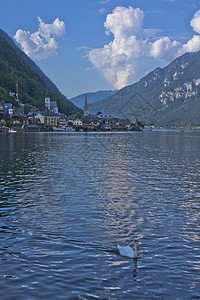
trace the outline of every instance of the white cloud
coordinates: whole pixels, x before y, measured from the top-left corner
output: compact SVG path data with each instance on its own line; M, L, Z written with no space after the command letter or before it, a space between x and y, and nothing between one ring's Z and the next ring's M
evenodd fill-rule
M138 75L143 76L150 69L156 68L162 61L169 62L178 56L187 52L200 51L200 35L195 35L184 45L175 40L171 41L169 37L162 37L153 42L149 40L153 33L159 32L155 30L144 29L143 26L144 12L138 8L119 6L121 7L116 7L112 13L108 14L104 25L106 34L108 35L112 34L113 38L111 42L98 49L90 49L88 52L88 57L93 66L98 69L109 82L117 89L124 87L125 85L132 84L137 79L138 81ZM195 32L200 33L200 10L196 12L190 24Z
M200 34L200 10L198 10L195 14L193 18L190 23L190 24L194 31Z
M100 8L102 9L99 9L98 13L99 11L99 14L103 14L106 13L106 9L104 8Z
M30 33L29 31L26 31L19 29L16 33L14 37L16 41L20 44L24 52L30 57L34 59L42 59L46 58L55 54L57 49L58 49L58 44L57 39L63 35L65 34L65 24L64 22L59 20L59 18L56 18L53 23L49 24L44 23L40 17L38 17L39 25L38 31L34 33Z
M121 7L116 7L113 12L112 14L108 14L104 26L106 29L106 34L110 34L111 33L113 34L115 38L126 38L137 34L141 31L143 23L144 13L138 8L134 9L133 7L129 6L129 8Z
M110 0L103 0L105 1L100 1L99 4L104 5L110 2Z
M179 52L181 53L192 52L196 52L200 50L200 35L194 35L192 39L187 42L187 44L184 44L181 51Z
M160 39L159 39L153 43L150 50L150 54L153 58L157 59L164 60L167 58L168 60L173 59L175 54L177 54L181 47L182 47L180 42L174 41L173 42L168 38L170 37L164 37Z
M145 47L146 41L144 40L137 39L136 35L140 34L142 29L144 15L142 11L138 8L135 9L132 7L127 8L123 7L117 7L113 12L113 14L108 14L108 15L104 24L106 31L107 35L112 33L114 35L114 39L107 45L100 49L93 49L89 51L89 59L95 67L101 71L106 79L117 88L120 88L128 84L130 76L133 77L135 70L135 64L133 59L140 57L145 50L146 46Z

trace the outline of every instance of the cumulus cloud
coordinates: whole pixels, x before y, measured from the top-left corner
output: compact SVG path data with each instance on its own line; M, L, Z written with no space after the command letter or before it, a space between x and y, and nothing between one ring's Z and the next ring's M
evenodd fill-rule
M168 37L162 37L153 42L149 39L156 30L143 29L144 12L138 8L120 6L115 8L112 13L108 14L104 25L106 35L113 35L113 40L102 48L89 50L88 56L90 61L114 87L118 89L134 82L138 78L138 74L143 77L148 70L149 72L149 67L154 68L158 66L162 62L169 62L178 56L187 52L194 52L200 50L200 35L194 35L186 44L182 44L178 41L174 40L173 41ZM195 13L195 14L190 23L191 26L195 32L200 34L200 10Z
M100 49L94 49L90 50L89 55L89 59L95 67L101 71L106 79L117 88L120 88L128 83L129 75L133 76L135 72L134 59L140 57L145 50L146 41L144 40L137 39L137 35L141 33L142 28L143 24L144 13L138 8L135 9L132 7L127 8L123 7L116 7L112 14L108 14L106 20L104 24L106 31L106 35L113 34L115 38L107 45Z
M116 7L112 14L108 14L104 26L106 29L106 34L108 34L112 33L115 37L116 38L122 38L120 37L127 38L137 34L141 31L143 23L144 13L138 8L134 9L133 7L129 6L129 8L121 7Z
M190 40L185 44L183 46L181 51L179 52L181 53L192 52L196 52L200 50L200 35L194 35L191 40Z
M200 34L200 10L198 10L195 14L190 23L190 24L194 31Z
M150 50L150 55L154 58L159 59L163 60L161 59L167 58L169 61L169 59L173 59L175 54L179 53L177 52L182 48L181 43L174 41L173 42L168 38L170 37L164 37L160 39L159 39L153 43Z
M39 24L38 31L31 33L28 31L23 30L19 29L16 33L14 37L16 41L20 44L24 52L30 57L34 59L44 59L55 54L59 46L58 45L57 39L63 35L65 34L65 24L64 22L59 20L59 18L56 18L53 23L49 24L44 23L40 17L38 17Z

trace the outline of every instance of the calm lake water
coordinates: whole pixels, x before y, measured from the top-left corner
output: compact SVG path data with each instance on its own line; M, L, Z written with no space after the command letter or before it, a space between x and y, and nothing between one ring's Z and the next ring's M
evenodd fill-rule
M200 299L200 145L200 132L160 131L151 132L111 133L37 133L0 135L0 295L0 299L19 300L30 299ZM138 241L139 258L134 260L119 256L115 244L132 245L135 237Z

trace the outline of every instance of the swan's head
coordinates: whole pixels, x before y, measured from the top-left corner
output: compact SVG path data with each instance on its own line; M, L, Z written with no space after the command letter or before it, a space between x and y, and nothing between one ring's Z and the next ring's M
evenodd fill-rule
M135 238L134 243L135 244L137 244L137 240Z

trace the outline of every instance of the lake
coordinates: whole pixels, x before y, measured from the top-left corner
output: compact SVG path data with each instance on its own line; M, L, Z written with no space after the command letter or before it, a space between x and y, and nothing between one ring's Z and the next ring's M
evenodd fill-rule
M17 300L34 299L200 299L200 144L200 131L159 131L112 133L27 133L0 134L0 275L1 299ZM133 246L134 238L138 240L139 259L130 259L119 255L116 244Z

